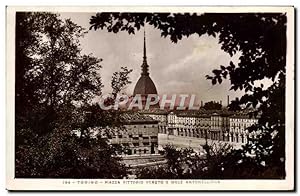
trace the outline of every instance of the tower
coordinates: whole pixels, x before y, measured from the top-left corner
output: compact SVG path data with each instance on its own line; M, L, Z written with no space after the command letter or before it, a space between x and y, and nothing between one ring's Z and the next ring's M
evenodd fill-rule
M140 94L142 98L143 106L149 94L156 95L157 95L157 90L155 85L150 76L149 70L149 66L147 62L146 45L146 35L144 30L144 34L143 53L143 62L141 66L141 75L135 86L133 94L133 96Z

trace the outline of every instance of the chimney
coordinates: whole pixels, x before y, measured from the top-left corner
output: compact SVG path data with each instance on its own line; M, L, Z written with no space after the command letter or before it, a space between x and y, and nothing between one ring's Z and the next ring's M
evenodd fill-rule
M222 100L220 100L220 105L222 105Z
M229 106L230 102L229 95L227 97L227 106Z
M201 99L201 107L203 107L203 101Z

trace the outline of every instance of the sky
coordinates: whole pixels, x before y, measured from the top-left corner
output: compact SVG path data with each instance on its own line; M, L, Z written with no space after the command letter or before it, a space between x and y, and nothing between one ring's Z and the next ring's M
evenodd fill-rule
M242 92L229 91L230 87L230 80L225 80L222 84L212 85L210 80L206 80L206 75L212 75L212 69L218 69L220 65L229 65L229 61L238 62L239 53L232 57L223 51L218 43L218 38L211 37L206 35L201 36L193 35L187 38L185 37L177 43L172 43L170 39L161 37L159 29L154 29L151 25L146 25L145 29L146 33L147 57L150 75L156 86L158 94L195 94L197 102L222 101L224 106L227 102L227 95L229 95L231 100L242 95ZM143 28L132 36L125 32L120 32L116 33L109 32L105 29L91 30L80 40L83 54L91 54L96 57L104 59L101 63L102 67L100 74L104 85L103 94L111 92L110 82L113 73L120 70L120 68L126 66L134 71L129 75L132 82L124 91L129 95L133 94L134 87L141 73L141 68L143 57ZM72 21L88 30L90 26L89 21L91 17L94 13L59 13L62 19L70 18Z

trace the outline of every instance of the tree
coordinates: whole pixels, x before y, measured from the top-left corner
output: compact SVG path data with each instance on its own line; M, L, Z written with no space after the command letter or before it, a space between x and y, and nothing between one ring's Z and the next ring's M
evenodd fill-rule
M115 116L110 116L91 105L92 100L101 94L102 85L99 73L101 67L99 63L103 60L87 55L81 54L79 38L85 35L85 30L68 19L62 21L57 14L22 12L16 14L16 129L15 176L25 178L122 178L127 176L127 169L117 154L118 149L108 144L107 140L99 134L95 136L91 130L97 126L104 127L108 125L112 125L115 120ZM128 75L124 74L120 78L123 86L127 82L122 79ZM79 137L73 132L78 129L81 133Z
M73 127L80 131L80 137L84 136L88 137L91 133L91 129L95 128L99 128L106 129L106 136L111 138L112 131L116 128L120 129L124 129L122 122L121 123L120 109L117 110L113 109L108 110L104 110L100 107L98 103L91 104L86 104L76 110L77 114L74 115L77 120ZM111 84L112 92L112 96L103 101L106 106L114 106L117 97L120 93L122 89L124 89L127 85L131 83L129 75L132 71L132 69L129 70L127 67L121 67L121 70L113 73L112 78Z
M121 70L117 72L114 72L112 78L111 85L111 87L113 90L112 94L115 98L116 96L116 95L122 91L125 87L126 86L131 83L130 78L129 80L129 75L133 70L126 67L121 67Z
M17 13L16 20L16 87L16 101L17 127L22 128L28 126L28 122L22 123L23 116L31 115L37 118L34 125L29 125L38 132L46 132L52 129L52 125L55 120L59 119L57 115L60 108L71 104L82 102L88 102L94 97L101 94L102 83L98 72L101 67L100 63L102 59L98 59L89 55L80 55L80 44L78 39L86 33L83 28L75 24L69 19L64 21L59 19L58 15L49 13L24 13ZM34 111L35 105L39 111L36 117ZM23 114L28 111L30 114Z
M208 102L206 102L203 107L205 110L221 110L222 109L222 105L219 103L212 101Z
M232 151L232 145L217 143L207 144L209 150L204 150L205 154L197 152L190 148L176 149L174 146L168 145L164 147L164 154L167 161L166 165L161 165L156 167L148 168L143 168L137 171L137 177L144 179L209 179L217 179L232 178L233 175L226 170L227 173L224 172L224 167L223 162L228 153ZM201 147L205 149L205 145ZM232 173L236 170L231 170Z
M251 114L255 116L260 113L259 121L257 126L253 126L249 131L260 131L261 133L257 139L248 141L252 144L248 144L240 153L235 154L238 161L244 159L247 154L256 154L254 163L250 167L260 167L262 163L268 168L280 168L277 177L280 178L285 178L285 82L286 72L285 68L286 64L286 13L205 13L201 14L193 13L98 13L90 19L91 29L106 29L110 32L116 33L120 31L126 31L130 34L134 34L138 30L147 23L153 26L161 31L161 36L170 38L172 42L176 43L185 37L195 34L201 35L206 34L218 38L221 49L228 53L232 56L238 52L242 54L239 59L239 63L235 64L231 61L229 65L220 65L220 69L213 70L213 76L206 76L207 79L211 80L213 85L220 83L225 79L229 78L231 82L231 90L244 90L246 94L237 101L231 103L231 107L236 108L243 105L247 108L252 107L257 109ZM265 89L263 85L255 85L264 79L268 79L272 80L273 84ZM241 161L241 166L245 163ZM250 166L246 164L245 168Z
M122 178L126 177L128 172L126 166L120 162L121 158L117 156L117 149L114 147L109 145L105 139L99 137L93 138L88 136L78 137L77 135L71 134L69 127L60 126L51 132L51 133L40 136L35 135L29 130L27 130L26 136L30 136L26 142L26 144L20 145L16 151L16 177L19 178L97 178Z

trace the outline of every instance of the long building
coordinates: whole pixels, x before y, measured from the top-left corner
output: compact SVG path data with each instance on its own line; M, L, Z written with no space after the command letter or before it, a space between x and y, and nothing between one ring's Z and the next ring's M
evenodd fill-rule
M230 112L226 110L212 111L207 111L203 110L199 111L173 111L169 112L163 111L157 111L142 111L142 113L146 114L154 119L158 120L159 129L159 133L173 135L182 137L205 138L213 140L217 140L229 142L240 143L246 143L249 137L255 137L254 133L249 133L247 129L258 122L258 119L252 118L245 112Z

